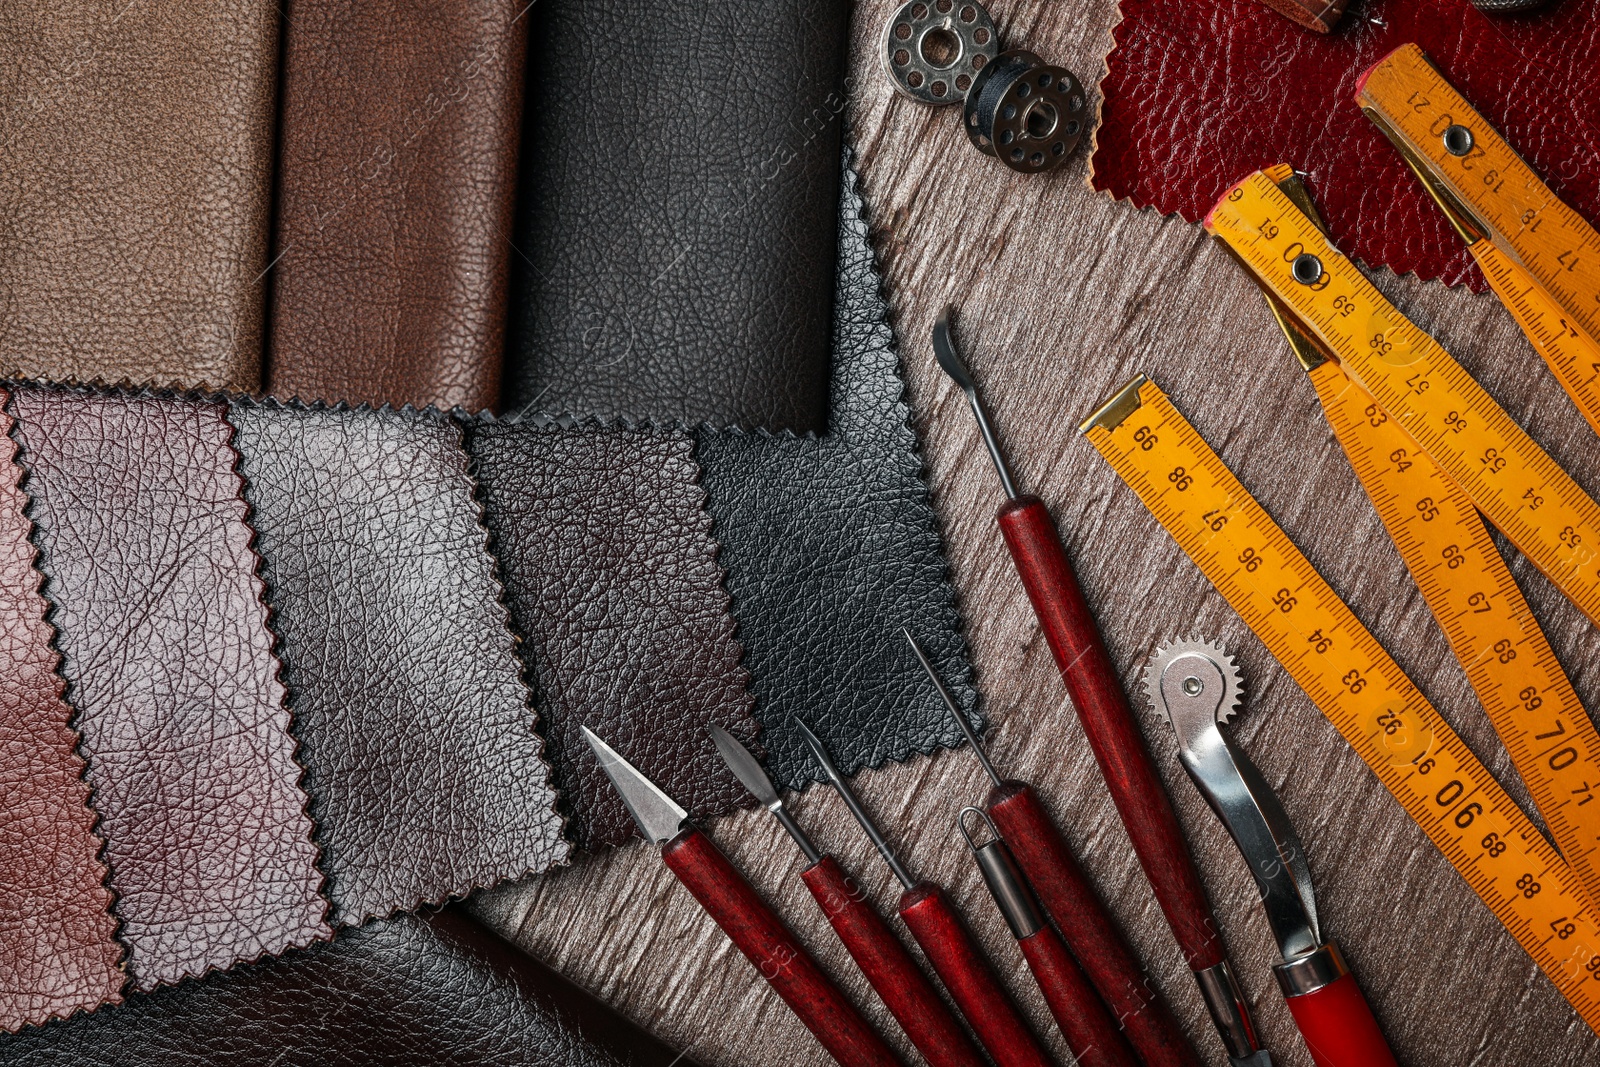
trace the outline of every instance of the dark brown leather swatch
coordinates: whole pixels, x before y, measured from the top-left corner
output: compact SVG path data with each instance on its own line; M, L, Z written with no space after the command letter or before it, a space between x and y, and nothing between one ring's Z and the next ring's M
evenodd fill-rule
M285 27L284 72L267 389L275 397L483 409L495 407L499 396L527 21L524 0L289 0Z
M29 378L150 382L242 390L258 389L277 68L278 10L273 0L107 3L97 0L13 0L0 6L0 224L0 372Z
M117 1000L125 978L121 966L122 950L113 937L115 925L89 794L61 678L37 570L31 532L9 416L0 411L0 647L0 813L0 1029L8 1031ZM10 398L0 389L0 406Z
M568 855L550 776L473 490L458 424L435 413L237 402L230 409L270 606L325 871L333 923L347 926L561 863Z
M697 1067L636 1025L453 908L437 914L401 917L342 932L336 940L192 983L131 997L125 1005L0 1039L0 1063L9 1067L576 1067Z
M225 413L219 404L59 388L17 387L11 401L49 602L70 700L76 708L88 770L134 985L141 990L307 943L327 933L317 859L259 577Z
M757 736L747 675L743 667L690 438L685 433L553 429L481 419L465 423L488 525L545 729L549 753L576 843L587 848L619 843L638 831L578 731L587 724L697 816L730 810L748 798L718 756L706 728L714 723L750 742Z

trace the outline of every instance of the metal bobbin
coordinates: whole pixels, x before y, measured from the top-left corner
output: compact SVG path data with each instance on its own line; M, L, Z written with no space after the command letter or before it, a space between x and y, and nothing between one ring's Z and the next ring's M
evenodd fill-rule
M964 127L973 145L1018 172L1032 174L1049 170L1064 162L1078 142L1087 124L1087 98L1078 80L1066 69L1047 64L1033 53L1023 50L1010 50L1000 54L979 73L967 95L964 112Z
M897 91L920 102L932 104L956 104L964 98L980 72L998 53L998 33L986 9L976 0L912 0L899 9L885 25L880 55L885 69Z

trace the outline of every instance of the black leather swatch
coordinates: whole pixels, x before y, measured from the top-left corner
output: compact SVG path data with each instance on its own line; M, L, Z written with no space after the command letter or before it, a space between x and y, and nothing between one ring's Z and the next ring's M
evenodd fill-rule
M406 916L342 932L335 941L150 994L133 996L123 1005L0 1038L0 1064L13 1067L541 1067L696 1067L620 1015L453 909L428 916Z
M770 769L779 783L795 786L823 778L788 717L802 715L828 745L846 774L960 742L960 737L899 631L908 626L940 669L958 700L976 717L976 693L938 529L922 470L896 351L853 172L846 165L838 208L838 265L835 279L831 400L828 435L818 438L699 430L697 452L752 682Z
M563 862L568 852L547 765L473 490L459 426L434 412L331 408L244 401L229 405L243 474L297 734L335 925L355 924Z
M503 410L536 409L557 414L820 432L826 427L831 279L836 231L834 186L840 138L849 0L772 0L759 6L728 0L659 0L643 3L542 0L532 7L526 105Z
M619 843L637 834L637 828L578 731L587 724L697 816L726 812L748 798L719 757L706 728L715 723L749 742L757 736L748 677L743 666L689 435L679 432L544 428L483 418L465 423L492 541L533 685L571 833L583 848Z

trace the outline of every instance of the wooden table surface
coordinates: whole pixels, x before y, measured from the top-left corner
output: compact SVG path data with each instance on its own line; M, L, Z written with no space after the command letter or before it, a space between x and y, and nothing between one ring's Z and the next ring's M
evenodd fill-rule
M959 306L958 330L1024 484L1053 506L1124 679L1132 686L1154 642L1195 632L1223 639L1239 658L1250 694L1235 733L1278 792L1307 846L1325 934L1339 941L1404 1064L1593 1064L1600 1042L1075 428L1103 397L1140 370L1160 383L1517 799L1532 810L1501 746L1321 416L1312 390L1252 286L1197 227L1114 202L1087 188L1088 144L1055 176L1018 178L967 145L955 109L929 109L895 97L876 65L874 39L894 0L861 0L854 16L847 136L856 144L874 237L884 266L911 393L1000 766L1037 784L1207 1063L1227 1063L1134 858L991 519L1000 493L962 398L934 367L926 338L940 307ZM474 905L499 929L710 1067L822 1067L831 1061L661 865L654 848L633 847L579 860L572 868L492 892ZM862 797L900 843L909 867L949 884L1017 999L1066 1063L1071 1059L952 826L956 809L983 797L987 786L970 752L947 751L858 777ZM1494 298L1378 273L1376 283L1448 348L1591 493L1600 493L1600 439L1590 432ZM1143 711L1143 726L1188 835L1267 1045L1280 1064L1311 1064L1268 970L1277 955L1245 866L1181 771L1166 725ZM716 822L713 835L856 997L899 1037L795 876L802 862L771 817L759 810ZM1116 0L996 0L1002 35L1070 68L1091 88L1102 76ZM1586 704L1600 707L1600 633L1514 552L1511 566ZM814 788L792 801L797 815L891 914L897 889L832 792Z

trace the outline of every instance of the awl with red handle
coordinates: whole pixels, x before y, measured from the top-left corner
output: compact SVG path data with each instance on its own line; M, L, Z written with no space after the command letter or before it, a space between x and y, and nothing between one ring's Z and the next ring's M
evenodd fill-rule
M1198 984L1233 1063L1253 1067L1270 1061L1261 1048L1241 991L1229 965L1215 919L1173 808L1147 751L1097 625L1082 594L1055 523L1041 499L1019 493L977 388L954 346L947 309L933 327L933 347L940 366L965 393L1008 498L997 513L998 524L1112 798L1155 896Z
M904 1067L901 1060L827 976L789 930L712 842L690 822L685 810L585 726L582 733L646 839L660 845L664 862L765 979L842 1067Z
M821 854L785 807L778 792L758 760L731 735L713 725L710 732L724 762L752 795L776 817L810 863L800 875L845 947L930 1067L985 1067L981 1054L911 955L859 887L832 856Z

